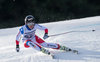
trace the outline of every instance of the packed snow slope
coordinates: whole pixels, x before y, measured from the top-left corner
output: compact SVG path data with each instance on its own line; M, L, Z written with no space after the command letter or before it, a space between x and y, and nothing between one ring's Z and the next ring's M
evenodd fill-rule
M44 41L51 43L59 43L61 45L67 46L67 47L78 50L79 52L79 54L74 54L70 52L65 52L57 50L49 49L47 50L49 50L53 53L55 53L56 59L52 59L51 57L40 52L35 50L36 49L28 48L24 48L23 44L24 43L20 42L20 52L16 52L15 47L16 49L16 45L15 42L16 36L18 32L18 30L20 27L11 28L5 29L1 29L0 32L0 62L99 62L100 60L100 16L95 16L97 17L82 18L84 19L67 20L58 22L53 22L51 23L39 24L47 27L49 31L49 35L57 34L67 32L74 31L76 32L73 32L57 36L50 37ZM38 36L42 38L44 34L44 31L37 30L36 33ZM91 31L94 30L96 31Z

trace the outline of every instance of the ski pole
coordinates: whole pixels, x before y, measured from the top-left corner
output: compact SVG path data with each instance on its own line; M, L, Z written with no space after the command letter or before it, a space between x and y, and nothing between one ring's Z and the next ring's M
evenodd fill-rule
M91 30L85 31L87 30L83 31L71 31L58 34L50 35L49 36L49 37L62 35L65 34L76 32L90 32L90 31L94 32L96 30Z
M74 32L75 31L71 31L62 33L59 34L49 35L49 37L61 35Z

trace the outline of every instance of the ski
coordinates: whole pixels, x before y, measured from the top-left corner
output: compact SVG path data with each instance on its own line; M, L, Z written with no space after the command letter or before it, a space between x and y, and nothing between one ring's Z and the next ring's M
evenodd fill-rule
M78 54L79 54L78 50L72 50L73 53Z
M51 58L54 59L56 58L54 53L50 53Z
M73 50L69 51L65 51L67 54L67 52L71 52L75 54L79 54L78 50ZM50 54L50 55L52 59L56 59L57 58L55 54L53 53Z
M55 59L56 58L54 54L51 54L52 59Z

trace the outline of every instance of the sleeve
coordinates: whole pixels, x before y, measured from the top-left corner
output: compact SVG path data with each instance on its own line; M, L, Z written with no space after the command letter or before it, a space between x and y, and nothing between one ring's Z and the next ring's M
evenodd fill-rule
M21 32L19 31L16 37L16 45L19 45L21 34Z
M48 29L46 27L36 24L36 28L42 30L44 30L47 35L48 33Z

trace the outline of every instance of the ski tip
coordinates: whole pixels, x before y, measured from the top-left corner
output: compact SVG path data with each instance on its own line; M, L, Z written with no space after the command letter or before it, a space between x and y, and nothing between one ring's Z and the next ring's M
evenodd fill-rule
M52 59L55 59L55 55L53 54L51 55Z
M73 53L78 54L80 53L76 50L73 50Z
M94 32L96 30L91 30Z

